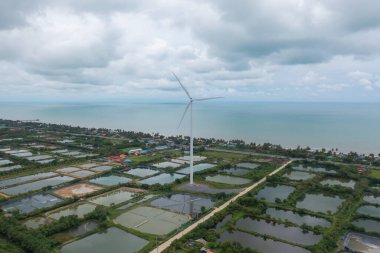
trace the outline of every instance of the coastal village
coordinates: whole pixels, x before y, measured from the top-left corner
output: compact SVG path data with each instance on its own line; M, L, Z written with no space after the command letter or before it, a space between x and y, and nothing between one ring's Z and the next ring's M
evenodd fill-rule
M83 252L107 252L110 248L128 253L139 252L202 252L282 252L286 253L353 252L380 253L380 162L378 154L341 153L337 150L314 150L307 148L285 149L278 145L246 143L240 140L224 140L195 138L194 143L194 184L189 184L189 138L184 136L166 136L118 130L84 128L35 122L0 120L0 248L5 252L60 252L64 253Z

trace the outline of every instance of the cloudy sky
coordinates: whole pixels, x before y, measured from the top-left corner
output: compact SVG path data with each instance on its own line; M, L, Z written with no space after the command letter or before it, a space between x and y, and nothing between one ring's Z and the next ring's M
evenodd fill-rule
M212 1L200 0L156 0L152 1L134 0L64 0L60 1L42 0L0 0L0 100L29 100L69 99L73 100L140 99L152 100L162 97L169 99L182 98L183 94L171 74L172 70L179 76L194 96L224 96L232 100L269 101L380 101L380 0L315 0L311 1L293 0L241 0L237 1L223 0Z

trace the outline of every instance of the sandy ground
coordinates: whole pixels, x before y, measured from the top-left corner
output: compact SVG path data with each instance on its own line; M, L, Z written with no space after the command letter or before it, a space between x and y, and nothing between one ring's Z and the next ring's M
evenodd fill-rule
M4 198L8 198L9 196L5 194L1 193L0 192L0 197Z
M70 198L75 196L77 197L81 197L99 190L103 189L102 187L89 184L82 183L78 184L77 184L59 189L53 192L57 195L66 198Z

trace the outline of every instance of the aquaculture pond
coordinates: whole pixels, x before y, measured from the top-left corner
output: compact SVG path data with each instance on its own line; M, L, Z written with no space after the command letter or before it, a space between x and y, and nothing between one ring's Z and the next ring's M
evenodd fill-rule
M29 213L37 209L51 207L57 204L58 203L63 201L63 200L59 198L49 194L45 194L44 193L40 194L35 194L30 196L15 200L10 200L5 202L0 205L0 208L4 210L5 211L12 211L17 210L21 212L22 213Z
M223 226L227 224L232 218L232 216L233 215L229 214L226 216L219 222L217 224L215 227L216 230L219 231L223 228Z
M319 183L323 185L334 186L339 186L351 188L353 189L356 183L355 181L351 180L333 179L326 179L322 181Z
M311 253L306 249L288 244L270 239L267 238L265 239L259 236L255 236L251 234L239 231L235 231L231 232L226 231L222 233L221 232L219 240L217 241L222 242L228 241L236 242L240 243L243 247L251 248L252 249L256 249L263 253L273 253L277 252L286 253Z
M310 173L301 171L291 171L290 173L284 174L284 177L286 177L292 180L298 181L311 179L311 178L315 177L315 174Z
M120 189L122 190L119 190L104 194L100 196L94 198L89 201L93 203L106 206L117 205L119 204L130 200L137 196L136 193L131 192L125 189Z
M26 182L50 177L57 176L57 174L53 172L49 172L45 173L40 173L32 175L19 177L15 178L8 179L0 181L0 187L7 187L12 185L24 183Z
M104 232L95 234L89 236L74 242L64 245L61 250L62 253L103 253L107 252L118 253L134 253L139 251L148 244L148 241L132 234L115 227L111 227Z
M135 168L125 172L127 174L139 177L145 177L154 175L158 173L160 171L147 168Z
M325 168L321 167L308 167L310 166L305 167L301 165L297 165L299 166L293 166L292 169L295 170L310 172L329 173L327 174L336 174L336 171L331 169L329 170Z
M80 218L81 218L85 217L83 216L95 210L96 206L91 204L85 203L86 204L82 204L68 207L69 208L60 209L59 211L55 212L49 214L48 217L58 220L59 218L64 217L71 215L76 215Z
M53 220L49 218L41 217L36 217L38 218L33 218L28 220L25 222L24 223L25 226L32 229L37 229L41 226L51 223Z
M350 233L347 233L344 239L344 247L351 250L352 252L371 253L379 253L380 251L380 238L371 236L365 234L353 232L348 232Z
M63 168L57 169L56 172L65 173L69 173L77 171L81 170L80 169L75 167L65 167Z
M146 206L142 206L128 211L122 214L115 219L116 222L126 227L134 229L144 233L159 235L163 235L167 234L175 229L180 227L181 225L189 220L188 216L156 208Z
M156 176L151 177L140 181L141 184L145 184L152 185L157 183L162 185L167 184L173 183L176 179L180 179L186 176L184 175L183 175L175 173L171 174L167 173L163 173Z
M92 168L98 166L98 164L94 163L87 163L85 164L79 165L80 168Z
M261 219L256 220L249 218L242 218L236 222L236 228L250 232L256 232L262 234L270 235L284 240L296 243L306 245L314 245L322 239L322 235L317 235L312 232L306 232L302 230L302 229L298 227L286 226L283 224L274 223L266 221Z
M367 195L363 197L364 201L368 202L368 203L380 205L380 196Z
M243 178L230 176L222 175L218 174L213 176L208 176L206 177L206 181L218 183L228 184L235 185L240 185L247 184L251 182L251 180Z
M12 171L13 170L20 169L23 167L20 165L11 165L13 166L0 167L0 172Z
M124 177L114 175L110 175L108 176L104 176L89 180L89 182L105 186L113 186L115 185L127 183L132 181L131 179Z
M216 194L220 193L231 194L238 193L244 190L243 188L223 189L225 188L213 188L206 184L194 184L192 185L188 183L186 184L179 185L177 189L183 191L199 193Z
M370 205L365 205L358 208L357 213L367 215L374 217L380 218L380 207L378 207Z
M175 194L169 196L161 197L150 202L150 205L160 208L182 213L185 213L194 216L201 212L203 206L206 210L214 205L214 201L210 198L201 197L193 195L183 194Z
M249 170L238 168L229 168L227 169L223 169L222 171L229 174L234 175L244 175L249 173Z
M98 228L99 224L96 222L92 221L88 221L75 228L71 229L65 232L68 236L74 237L78 237L84 234L94 230L97 228Z
M291 186L282 185L279 185L275 186L266 186L257 193L256 198L260 199L264 199L265 201L274 203L277 198L281 200L282 201L288 198L289 195L293 192L294 192L295 188Z
M375 232L380 233L380 222L375 220L360 218L362 219L359 219L355 220L351 223L357 227L362 228L367 232Z
M170 162L163 162L159 163L153 164L154 167L161 168L170 168L168 167L176 168L181 166L181 164Z
M143 198L135 202L130 202L117 208L117 210L123 210L135 205L139 203L141 203L145 201L153 198L157 196L153 194L150 194L143 197Z
M89 177L90 176L95 175L95 172L90 171L86 170L82 170L74 172L73 172L68 175L73 176L79 178Z
M194 173L208 169L212 168L216 166L215 164L205 163L201 163L193 166L193 171ZM186 168L181 169L177 171L177 173L184 174L190 174L190 167L186 167Z
M254 169L260 166L260 164L253 163L247 162L241 162L243 163L238 163L237 166L238 167L250 169Z
M302 201L298 201L296 205L297 208L302 208L307 209L314 212L319 212L326 213L329 211L334 214L338 209L338 207L342 204L344 200L337 196L333 197L327 196L322 195L324 194L306 194L304 199Z
M305 215L301 215L297 213L290 211L279 209L272 208L268 208L265 213L276 219L279 219L283 221L287 220L295 224L300 225L305 224L312 227L317 226L328 227L332 224L331 223L325 219L316 217L315 216Z
M100 166L96 167L92 167L91 170L98 172L102 172L111 170L112 168L112 166Z
M20 185L19 185L1 190L0 191L0 192L4 193L8 195L15 195L29 192L30 191L40 190L41 189L48 186L54 186L68 182L74 180L74 178L66 176L56 176L58 177L54 177L46 179Z

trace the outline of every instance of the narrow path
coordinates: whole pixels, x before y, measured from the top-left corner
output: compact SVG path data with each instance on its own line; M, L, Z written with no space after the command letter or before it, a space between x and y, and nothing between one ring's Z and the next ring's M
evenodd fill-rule
M185 235L189 233L193 230L199 225L206 221L212 217L217 213L225 209L229 205L234 202L239 198L243 196L266 181L267 177L270 176L277 174L279 172L294 160L290 160L263 178L252 185L246 188L241 192L229 200L219 207L217 207L211 212L204 217L199 220L172 237L151 251L150 253L160 253L167 249L174 241L181 238Z

